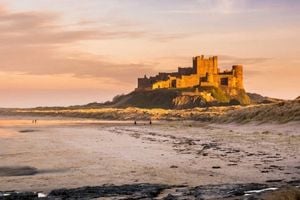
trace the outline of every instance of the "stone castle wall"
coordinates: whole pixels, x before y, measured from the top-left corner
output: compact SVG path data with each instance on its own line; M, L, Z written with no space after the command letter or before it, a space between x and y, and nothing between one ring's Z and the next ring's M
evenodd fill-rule
M160 73L153 77L146 77L138 79L138 85L137 90L150 90L166 88L194 88L205 87L209 86L218 87L225 91L229 93L235 93L236 90L243 89L243 67L240 65L236 65L232 66L232 70L228 71L220 72L218 65L218 60L217 56L206 58L202 55L193 58L193 67L183 68L178 68L178 72L168 73Z

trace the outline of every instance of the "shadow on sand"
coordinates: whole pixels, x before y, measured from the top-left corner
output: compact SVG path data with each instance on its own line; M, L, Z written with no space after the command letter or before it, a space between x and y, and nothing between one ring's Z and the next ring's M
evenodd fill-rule
M43 173L53 173L64 172L67 170L65 169L42 169L40 170L34 167L28 166L6 166L4 167L0 167L0 177L11 176L30 176Z

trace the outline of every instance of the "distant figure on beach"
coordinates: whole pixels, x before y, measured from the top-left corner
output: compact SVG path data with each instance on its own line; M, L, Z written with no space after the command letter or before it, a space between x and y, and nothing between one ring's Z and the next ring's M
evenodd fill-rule
M33 125L34 124L38 123L37 122L36 118L35 120L32 120Z
M134 121L134 125L138 124L136 123L138 122Z
M149 124L152 125L152 122L150 118Z

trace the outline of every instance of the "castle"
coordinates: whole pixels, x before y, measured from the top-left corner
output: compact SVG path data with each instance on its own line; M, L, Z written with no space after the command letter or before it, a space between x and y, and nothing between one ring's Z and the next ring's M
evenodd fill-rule
M218 57L216 56L206 58L202 55L193 58L193 67L183 68L179 67L177 72L167 73L160 73L153 77L147 77L146 75L142 78L138 78L138 86L135 90L149 90L173 88L181 89L186 88L195 88L196 91L201 90L201 88L210 87L216 87L221 89L225 92L230 95L236 95L239 90L244 90L243 81L243 66L239 65L233 65L231 70L226 70L221 72L218 66Z

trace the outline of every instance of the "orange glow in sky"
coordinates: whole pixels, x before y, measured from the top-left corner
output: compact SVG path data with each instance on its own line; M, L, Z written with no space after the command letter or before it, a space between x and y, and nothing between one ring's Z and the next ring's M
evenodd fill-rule
M133 0L82 1L68 0L0 0L0 107L24 107L85 104L91 102L102 102L110 99L117 94L131 92L136 86L136 79L145 75L152 75L164 71L175 71L178 66L185 67L192 65L192 57L198 55L218 55L220 67L229 67L233 64L244 64L245 82L245 87L248 92L254 92L267 96L289 99L293 99L300 95L300 36L300 2L295 0L189 0L165 0L161 1L151 0L147 1Z

